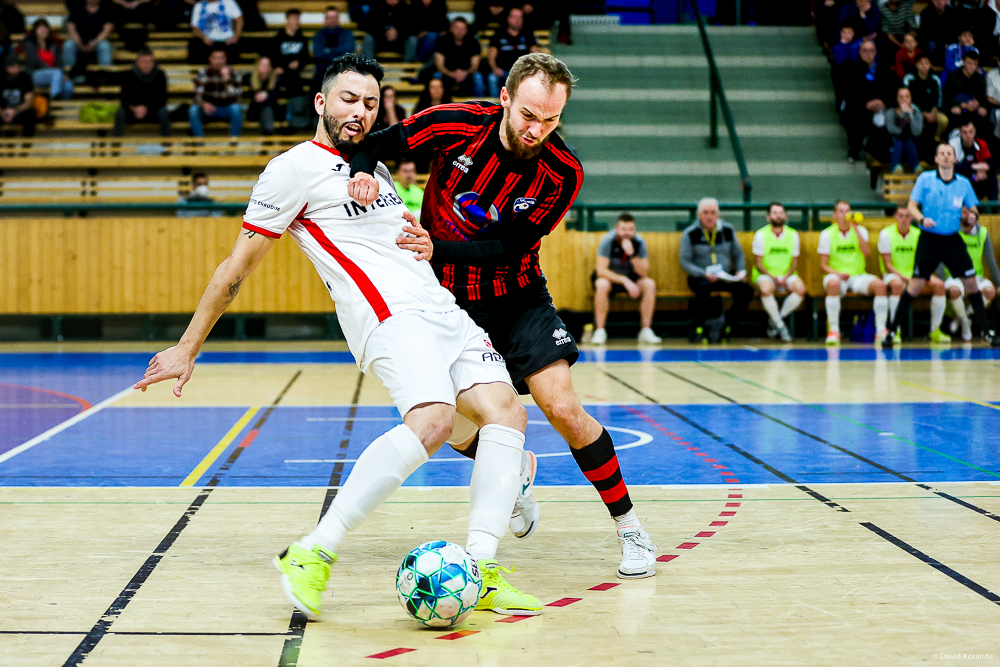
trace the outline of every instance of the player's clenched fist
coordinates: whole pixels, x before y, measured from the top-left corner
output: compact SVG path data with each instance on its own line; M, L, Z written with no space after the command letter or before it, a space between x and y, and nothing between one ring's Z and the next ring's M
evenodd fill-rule
M155 355L149 363L143 379L133 385L133 389L138 389L145 391L148 386L169 379L177 379L173 391L175 396L180 397L183 385L190 379L194 367L196 354L192 354L180 346L174 346Z
M352 177L348 183L348 195L353 199L363 206L367 206L374 202L379 193L379 186L375 177L370 174L359 172Z

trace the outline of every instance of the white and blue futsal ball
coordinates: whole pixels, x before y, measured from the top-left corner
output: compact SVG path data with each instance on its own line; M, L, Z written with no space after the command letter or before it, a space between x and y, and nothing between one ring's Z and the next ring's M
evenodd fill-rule
M432 627L447 627L461 622L473 611L479 598L482 581L477 563L461 546L445 541L430 541L412 550L404 559L398 571L396 584L399 602L411 617L423 624Z

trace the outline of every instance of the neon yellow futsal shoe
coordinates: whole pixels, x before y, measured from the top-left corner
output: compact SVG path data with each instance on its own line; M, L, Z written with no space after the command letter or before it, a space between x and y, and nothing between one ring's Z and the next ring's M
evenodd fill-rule
M479 560L478 564L482 577L482 589L479 601L476 606L476 611L491 611L506 615L529 616L542 614L542 606L539 600L533 596L521 592L509 584L503 577L502 572L513 573L515 568L508 569L499 566L496 560Z
M326 588L331 566L337 559L337 555L324 549L318 545L311 550L306 549L296 542L274 558L273 562L282 575L282 585L285 593L295 607L312 620L318 620L321 616L322 593Z
M939 329L936 329L930 333L930 339L933 344L943 344L950 345L952 341L951 336L945 333Z

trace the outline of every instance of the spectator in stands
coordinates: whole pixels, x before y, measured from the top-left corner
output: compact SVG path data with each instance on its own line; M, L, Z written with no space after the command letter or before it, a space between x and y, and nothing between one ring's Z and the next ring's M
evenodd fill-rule
M275 129L275 123L280 111L278 103L278 73L274 68L269 57L261 55L256 62L252 71L246 75L244 85L251 100L247 110L247 120L252 121L258 121L261 132L264 136L274 135Z
M24 15L16 5L16 0L0 0L0 25L5 26L8 37L25 34L26 28Z
M397 101L395 88L389 84L381 88L380 95L380 102L377 114L371 132L385 129L400 122L406 118L407 114L405 110Z
M23 137L34 137L37 120L34 104L33 94L34 86L30 78L23 68L23 62L21 57L12 51L6 56L4 77L0 85L0 127L11 124L21 124Z
M607 340L605 325L611 297L624 293L630 298L639 301L641 327L637 342L654 344L662 341L651 329L656 302L656 284L649 276L650 263L647 246L641 235L636 232L634 216L624 212L619 215L615 228L602 236L597 248L596 267L591 277L594 289L594 307L595 329L591 342L596 345L603 345Z
M955 8L959 25L972 27L975 40L982 56L991 58L997 55L997 21L1000 8L995 8L995 0L952 0L951 4Z
M409 6L401 0L374 0L370 3L366 21L362 26L365 32L373 37L376 53L385 51L403 54L405 62L413 62L416 58L417 41L415 37L411 39L412 20Z
M885 112L885 125L892 141L892 146L890 163L893 173L902 173L904 168L904 160L908 169L914 173L920 173L917 142L923 131L924 118L919 109L913 105L909 88L902 87L897 90L897 105Z
M896 52L895 65L893 70L897 77L901 79L915 71L916 67L916 61L922 53L918 47L916 33L910 32L905 35L903 39L903 46Z
M818 40L821 46L825 49L829 48L836 42L839 29L842 27L839 22L839 17L846 0L823 0L815 2L814 14Z
M402 160L399 164L394 181L397 193L407 208L419 222L424 194L424 189L416 184L417 171L415 162L411 160Z
M963 67L951 73L945 82L943 95L951 127L957 127L964 123L967 118L971 118L981 127L986 124L988 116L988 102L986 94L986 78L978 66L979 54L977 50L971 48L963 54Z
M558 21L557 42L572 45L570 16L572 3L561 0L531 0L527 2L516 0L512 7L518 7L524 14L525 30L533 33L538 30L550 30Z
M886 0L881 7L882 19L880 29L881 51L886 54L894 52L898 49L903 48L903 41L906 34L917 29L917 22L913 12L913 0Z
M203 122L207 120L225 120L229 122L230 136L234 138L240 136L243 120L242 109L239 103L242 96L242 87L233 68L227 64L227 57L225 49L217 48L209 55L207 67L197 74L194 80L194 102L189 108L189 116L192 134L195 138L204 136Z
M49 23L45 18L38 18L33 22L31 31L25 38L22 45L25 58L25 68L36 87L49 89L50 99L69 99L73 92L73 86L62 68L63 63L62 52L62 40L52 33Z
M516 60L526 54L540 51L533 33L524 29L522 11L516 7L509 10L507 17L507 25L505 30L497 30L491 38L487 56L490 71L487 77L490 97L497 98L511 68Z
M996 66L986 75L987 91L987 100L992 108L990 116L994 129L995 136L1000 138L1000 55L998 55L996 61Z
M264 18L259 9L258 0L236 0L242 13L244 20L244 31L258 32L267 30L268 26Z
M63 45L63 63L73 74L76 70L79 54L95 54L98 65L107 66L112 65L113 51L108 38L114 27L110 14L101 5L101 0L84 0L84 4L78 6L71 10L65 27L69 38ZM82 73L76 73L76 81L83 81Z
M235 62L239 56L236 47L241 37L244 26L244 17L238 4L233 0L201 0L194 5L191 16L191 24L193 36L189 43L189 63L205 63L210 53L220 48L226 52L227 59Z
M120 104L115 116L113 136L124 136L126 124L149 123L159 123L160 136L171 136L171 127L169 111L167 107L168 95L168 86L166 74L157 64L153 54L148 48L138 51L133 67L122 75L120 82Z
M943 89L939 77L931 71L931 61L929 56L921 53L916 62L916 72L903 78L903 83L910 91L913 104L921 111L924 121L924 132L921 136L923 141L918 141L918 149L922 155L932 155L934 151L948 125L948 118L941 110L943 102ZM928 141L933 136L934 142Z
M979 52L975 45L973 32L971 28L965 28L960 31L957 42L948 45L945 50L944 67L942 78L947 82L947 77L952 72L962 69L964 65L964 57L967 52L975 51L977 61L979 56Z
M874 297L874 311L877 341L885 337L888 312L888 302L885 285L879 278L866 272L866 259L870 252L868 230L854 222L849 203L839 199L835 204L833 215L833 224L820 232L817 249L823 274L823 286L827 296L825 301L829 330L826 340L826 345L840 345L840 328L839 319L841 307L841 298L848 293Z
M313 89L318 90L321 84L324 74L334 59L342 55L355 52L356 48L356 42L353 32L340 26L340 17L338 9L333 6L328 6L325 11L323 28L318 29L312 40L313 57L316 65L316 70L313 83ZM361 51L368 57L374 57L374 40L367 40Z
M797 231L787 227L787 211L781 202L772 202L768 207L767 225L756 232L752 242L752 251L756 259L752 274L752 281L760 290L762 305L769 316L768 337L780 336L783 342L791 342L792 337L784 321L801 305L806 293L806 285L796 272L800 250L800 240ZM787 295L779 310L775 294Z
M850 24L855 27L856 34L865 40L875 40L881 27L882 19L881 13L877 6L874 6L871 0L856 0L855 5L847 5L842 9L838 25Z
M998 199L998 184L994 160L986 142L977 136L976 124L970 119L950 133L949 142L955 151L957 160L954 172L969 179L978 198L993 201Z
M279 29L273 40L273 45L271 51L271 61L281 79L282 86L290 92L295 91L301 94L302 84L301 73L310 60L309 47L308 42L301 29L301 11L292 7L286 11L286 20L284 26Z
M925 51L931 58L932 64L939 67L944 64L945 52L947 45L953 43L957 35L957 27L955 11L949 4L949 0L932 0L920 15L919 41Z
M485 29L490 28L501 29L504 21L504 16L507 10L507 4L505 0L476 0L474 7L474 13L475 19L474 28L474 32L478 32Z
M877 50L874 42L864 41L859 51L860 61L849 72L845 86L845 97L842 116L842 121L847 132L849 161L860 159L860 153L871 130L873 115L887 108L884 100L888 83L886 73L880 66L877 60Z
M451 92L445 88L444 83L439 79L431 79L425 86L424 90L422 91L414 108L414 114L434 106L451 103L452 99Z
M485 86L482 75L479 71L481 47L479 41L469 34L469 24L463 17L456 17L451 24L449 32L440 35L436 41L434 59L436 70L434 77L444 80L446 90L457 88L460 94L479 98L485 95Z
M831 77L835 93L836 107L840 111L847 94L846 86L854 63L858 62L862 40L855 38L854 27L848 23L840 27L840 40L831 48Z
M680 264L688 276L687 282L695 297L689 303L696 336L704 343L710 338L705 325L712 305L711 294L717 292L729 292L733 298L732 306L722 319L722 336L727 337L747 308L754 295L753 288L743 281L746 276L745 258L734 228L720 219L718 201L712 198L703 198L697 205L698 220L683 231L680 244Z
M449 22L447 14L447 5L445 0L412 0L411 5L412 32L417 42L416 55L416 60L420 62L427 62L432 59L436 40L439 35L449 30Z
M145 26L152 22L154 18L154 11L158 9L155 0L112 0L109 9L119 37L125 39L126 49L131 50L144 47L148 33ZM143 26L137 30L131 29L126 30L125 26L131 24L136 24Z

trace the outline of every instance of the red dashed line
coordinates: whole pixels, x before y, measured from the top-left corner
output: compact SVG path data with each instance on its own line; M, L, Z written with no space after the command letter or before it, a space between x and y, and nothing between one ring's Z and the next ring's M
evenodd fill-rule
M435 639L446 640L456 640L467 636L476 634L481 631L469 630L460 630L455 632L440 636Z
M719 516L726 516L731 517L736 515L736 511L722 511L724 512L720 512Z
M531 616L507 616L503 618L496 621L496 622L501 623L513 623L532 618Z
M732 494L732 493L728 495L728 498L741 498L744 496L740 493L741 494Z
M620 585L619 583L602 583L587 590L601 591L605 591Z
M379 659L383 659L415 651L417 649L403 648L398 648L387 651L367 656L367 658Z
M741 506L741 502L728 502L724 505L727 507L739 507Z
M709 525L713 527L720 526L724 526L728 524L728 521L712 521Z
M715 535L715 531L703 531L696 534L695 537L703 538L707 537L711 537Z
M678 555L662 555L655 559L659 562L668 562L674 559L678 558Z
M696 547L699 543L690 542L686 542L681 544L676 547L678 549L692 549Z
M562 598L544 606L551 607L564 607L579 601L583 598Z

